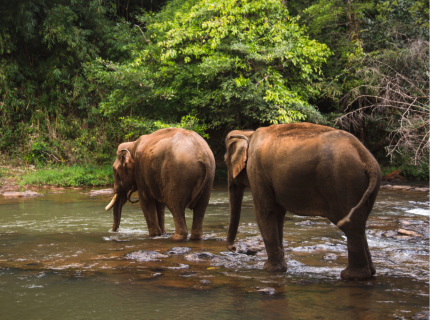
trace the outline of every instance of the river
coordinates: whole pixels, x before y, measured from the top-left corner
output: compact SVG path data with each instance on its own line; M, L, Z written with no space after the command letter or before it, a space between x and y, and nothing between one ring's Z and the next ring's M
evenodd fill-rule
M287 213L284 229L284 239L288 268L286 273L276 274L265 272L262 268L266 257L254 216L251 192L246 190L238 235L239 253L229 253L224 246L229 217L227 188L225 182L217 182L214 187L204 221L204 241L179 243L172 243L169 238L175 232L171 214L166 209L166 225L167 235L149 239L144 217L138 204L127 204L123 209L120 231L116 233L111 232L112 212L103 211L111 196L90 197L84 193L89 190L64 190L62 194L43 191L45 197L10 199L0 196L0 293L1 319L233 319L410 319L415 313L429 310L429 241L428 236L429 198L427 193L389 190L381 190L367 225L368 242L377 272L371 280L354 282L340 280L340 271L346 267L347 259L345 237L341 231L324 218L301 217ZM422 237L412 237L398 234L396 230L410 226L427 231ZM192 211L188 210L185 215L190 230L192 221Z

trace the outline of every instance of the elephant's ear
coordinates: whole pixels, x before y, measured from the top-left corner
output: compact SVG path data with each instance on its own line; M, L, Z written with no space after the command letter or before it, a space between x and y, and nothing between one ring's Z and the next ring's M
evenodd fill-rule
M129 150L127 149L122 149L121 152L122 153L121 158L121 162L123 166L126 170L133 170L134 168L134 161Z
M231 163L232 172L233 178L236 178L239 173L245 168L248 155L248 144L249 142L247 137L243 135L233 135L229 137L229 141L225 158L226 161Z

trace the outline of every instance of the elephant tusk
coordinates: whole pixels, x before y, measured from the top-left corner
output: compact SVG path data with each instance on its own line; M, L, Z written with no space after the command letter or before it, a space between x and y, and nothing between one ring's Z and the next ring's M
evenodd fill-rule
M105 208L106 211L108 211L113 207L115 203L117 198L117 194L115 194L111 201Z

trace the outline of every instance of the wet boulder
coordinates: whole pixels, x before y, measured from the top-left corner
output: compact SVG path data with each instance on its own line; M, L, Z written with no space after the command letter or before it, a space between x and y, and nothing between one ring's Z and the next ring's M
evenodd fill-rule
M263 242L261 238L259 237L248 238L250 239L241 240L239 241L236 246L236 252L242 254L251 255L255 255L258 253L265 253L265 247Z
M274 295L276 292L277 291L273 288L269 287L257 287L257 292L262 293L260 294Z
M419 234L414 231L407 230L403 229L398 229L397 232L398 233L402 235L405 235L413 237L423 237L423 236Z
M13 198L21 197L25 198L30 197L36 197L41 196L43 197L45 195L36 192L34 191L28 190L24 192L11 191L13 192L4 192L3 195L4 197Z

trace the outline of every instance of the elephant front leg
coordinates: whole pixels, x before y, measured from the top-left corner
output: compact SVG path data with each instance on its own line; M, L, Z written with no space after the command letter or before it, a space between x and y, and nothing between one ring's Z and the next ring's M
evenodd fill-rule
M241 185L237 185L233 182L229 180L229 186L228 184L229 192L229 204L230 218L228 231L227 238L227 247L231 252L236 250L234 243L237 233L240 220L241 208L243 197L245 187Z
M144 199L142 194L139 191L139 197L140 203L147 225L150 237L158 236L162 234L162 231L159 224L157 210L156 203L155 199Z

